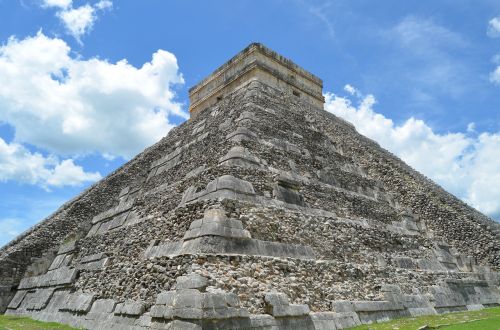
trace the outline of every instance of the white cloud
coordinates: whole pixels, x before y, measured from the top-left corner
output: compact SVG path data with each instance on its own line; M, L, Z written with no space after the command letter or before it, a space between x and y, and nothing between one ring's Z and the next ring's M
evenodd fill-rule
M56 156L44 156L39 153L35 153L31 152L23 146L17 143L7 143L0 137L0 181L3 182L10 180L26 183L39 185L45 188L52 186L60 187L63 186L76 186L86 182L92 182L102 178L98 172L90 173L84 171L82 167L75 165L72 159L66 159L61 162Z
M490 73L490 80L491 82L496 84L500 84L500 66L497 66L495 70L494 71Z
M107 10L112 8L113 4L111 0L101 0L91 6L89 3L78 7L73 7L73 3L72 0L42 0L41 6L45 8L56 8L57 10L56 15L61 21L68 32L71 35L81 44L81 37L90 31L98 17L98 12Z
M500 16L494 18L489 21L487 31L487 35L492 38L496 38L500 37Z
M354 95L357 91L354 87L349 84L347 84L344 86L344 90L349 93L349 94Z
M106 0L102 0L95 4L95 8L102 10L112 8L113 6L113 5L112 1Z
M47 8L50 7L54 7L64 9L71 7L72 3L72 0L42 0L42 6Z
M179 72L175 55L160 49L152 55L152 60L137 68L123 60L113 63L95 58L85 60L71 57L70 47L61 39L49 38L40 32L35 36L20 40L12 38L0 48L0 81L9 81L0 90L0 121L6 122L15 128L15 142L20 143L28 143L52 153L65 155L86 154L96 152L109 156L121 156L129 158L166 135L173 126L168 120L168 116L175 115L187 118L187 114L182 111L180 104L174 101L175 94L170 87L174 84L183 84L183 78Z
M417 170L429 177L460 198L481 211L493 217L500 218L500 133L483 133L476 137L460 133L452 133L438 134L422 120L410 118L400 125L396 125L392 120L372 110L376 102L374 95L360 96L358 105L353 105L350 99L327 93L325 106L326 110L353 123L358 131L376 141L383 147L397 155Z
M63 10L57 13L57 15L61 20L70 34L79 41L81 37L91 29L96 19L94 7L87 4L74 9Z

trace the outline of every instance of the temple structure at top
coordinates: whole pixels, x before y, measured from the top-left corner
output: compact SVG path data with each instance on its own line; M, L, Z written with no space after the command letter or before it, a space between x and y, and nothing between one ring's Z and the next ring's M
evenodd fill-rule
M218 102L226 95L244 86L252 81L257 80L277 89L288 92L311 103L316 106L322 108L324 101L322 90L323 83L321 79L300 67L288 59L259 43L252 43L247 47L200 82L189 90L190 105L189 110L191 115L195 115L204 109Z

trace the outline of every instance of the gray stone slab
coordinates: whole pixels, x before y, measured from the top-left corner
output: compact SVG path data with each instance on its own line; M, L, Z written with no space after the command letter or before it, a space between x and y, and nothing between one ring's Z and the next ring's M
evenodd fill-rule
M181 276L176 279L176 286L175 286L177 290L192 289L204 289L208 286L208 282L207 278L194 273L193 273L185 276Z
M243 127L237 127L236 130L226 135L226 139L229 140L236 142L247 140L253 141L258 139L257 135L253 132L247 128Z
M133 206L134 200L128 200L127 202L121 203L115 207L114 207L95 216L92 220L92 224L94 224L102 221L115 216L119 214L130 210Z
M338 301L332 301L331 305L332 305L333 310L338 313L343 312L354 312L354 305L352 301L340 300Z
M401 310L405 308L400 305L390 301L354 301L353 303L355 312L367 312L382 311Z
M193 289L187 289L183 290L177 291L174 301L173 306L175 309L192 308L197 309L201 309L203 305L203 294L197 290Z
M63 254L61 255L57 255L52 262L49 268L49 270L52 270L60 267L64 260L66 256L67 255Z
M277 305L272 307L271 311L270 311L273 316L278 317L290 317L305 316L309 314L310 310L308 306L309 305Z
M65 305L60 308L61 311L69 311L74 312L85 313L89 312L95 299L95 294L87 293L75 293L69 294Z
M11 309L17 309L25 297L27 293L27 291L23 290L18 290L8 305L8 308Z
M61 245L58 251L58 254L63 254L71 252L75 250L76 248L76 240L71 240L71 241L64 243Z
M77 270L66 267L63 267L50 271L45 274L38 276L30 277L22 279L19 285L19 289L28 289L32 288L53 286L71 284L74 280L77 274Z
M408 308L408 312L409 312L411 316L416 317L416 316L433 315L437 314L436 310L432 307L421 307L419 308Z
M36 291L27 293L20 307L27 310L41 310L46 307L54 292L55 289L49 288L47 289L37 289Z
M173 306L174 299L176 294L176 291L165 291L158 294L156 301L157 306L158 305L162 305Z
M89 255L81 258L80 262L82 263L86 263L96 261L107 257L106 253L104 252L100 252L100 253Z
M141 302L131 301L125 301L127 302L117 304L115 308L114 314L117 315L138 316L142 315L145 311L145 304Z
M115 310L116 302L112 299L98 299L93 302L90 312L91 313L111 313Z
M289 305L289 302L288 297L286 294L278 292L269 292L265 294L264 299L265 303L270 307L281 305Z

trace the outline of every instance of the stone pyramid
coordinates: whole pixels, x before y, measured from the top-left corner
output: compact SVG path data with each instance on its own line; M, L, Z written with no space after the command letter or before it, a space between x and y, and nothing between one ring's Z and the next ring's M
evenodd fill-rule
M60 208L57 212L0 250L0 303L5 313L67 323L81 328L101 329L337 329L404 316L477 309L500 304L500 237L498 224L451 195L369 139L357 133L351 124L323 110L322 80L259 43L250 45L189 91L191 119L171 131L166 137Z

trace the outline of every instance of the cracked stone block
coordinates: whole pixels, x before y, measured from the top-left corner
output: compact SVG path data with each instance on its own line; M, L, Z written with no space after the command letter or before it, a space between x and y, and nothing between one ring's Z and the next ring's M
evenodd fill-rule
M71 252L75 250L76 248L76 240L71 240L73 241L70 241L61 245L58 251L58 254L63 254Z
M75 312L80 312L87 313L91 308L93 302L95 298L95 294L81 293L74 293L69 295L67 300L65 306L61 307L60 310L65 310Z
M197 289L202 290L206 288L208 284L208 282L207 278L197 274L193 273L185 276L181 276L176 279L176 290L193 289Z
M176 309L188 308L201 309L203 305L203 294L198 291L199 290L193 289L186 289L178 291L176 296L174 300L173 307Z
M27 293L27 291L22 290L18 290L15 295L10 302L8 306L9 309L17 309L25 297Z
M145 311L145 304L140 302L131 301L127 301L127 302L117 304L114 313L116 315L121 315L138 316L142 315Z
M90 312L91 313L104 313L106 314L111 313L115 310L116 302L112 299L98 299L93 302Z

